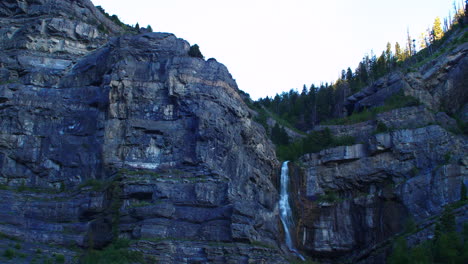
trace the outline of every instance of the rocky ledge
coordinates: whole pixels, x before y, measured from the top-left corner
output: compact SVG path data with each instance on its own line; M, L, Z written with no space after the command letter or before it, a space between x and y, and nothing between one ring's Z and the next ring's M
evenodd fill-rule
M468 163L466 156L468 144L466 136L454 134L440 126L430 124L419 128L395 129L390 132L372 134L362 143L350 146L341 146L303 156L299 162L301 168L293 167L293 180L298 194L294 198L299 221L295 235L301 249L323 260L344 261L355 263L361 260L365 263L383 263L390 249L392 239L406 230L409 221L414 222L419 231L410 240L423 241L434 237L434 226L446 207L463 199L461 192L462 184L468 185L467 171ZM468 219L467 211L461 208L455 211L456 220L459 230ZM398 122L388 118L386 122ZM460 205L466 207L466 202Z

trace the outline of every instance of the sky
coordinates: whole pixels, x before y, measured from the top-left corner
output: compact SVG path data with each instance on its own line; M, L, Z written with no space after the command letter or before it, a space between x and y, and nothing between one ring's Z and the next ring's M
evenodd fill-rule
M110 15L115 14L126 24L134 25L138 22L140 26L150 25L155 32L169 32L188 41L192 45L197 43L206 59L213 58L226 65L241 90L248 93L255 99L294 89L301 91L304 84L308 87L312 84L318 85L327 82L334 82L339 78L342 69L350 67L354 70L364 55L374 53L378 55L386 48L387 42L392 42L392 48L397 41L403 46L405 42L407 28L413 38L418 40L421 33L431 26L438 15L442 19L454 12L453 4L454 0L394 0L390 1L374 0L191 0L91 0L96 5L101 5ZM459 6L465 1L456 0Z

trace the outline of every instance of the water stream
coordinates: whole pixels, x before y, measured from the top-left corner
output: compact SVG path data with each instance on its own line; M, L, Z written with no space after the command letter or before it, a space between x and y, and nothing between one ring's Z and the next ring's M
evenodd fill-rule
M291 208L289 202L288 187L289 181L288 162L290 161L285 161L282 165L281 173L280 194L279 206L280 214L281 221L283 225L285 233L286 244L289 250L294 253L305 262L305 258L297 251L292 242L292 239L290 233L290 229L293 225Z

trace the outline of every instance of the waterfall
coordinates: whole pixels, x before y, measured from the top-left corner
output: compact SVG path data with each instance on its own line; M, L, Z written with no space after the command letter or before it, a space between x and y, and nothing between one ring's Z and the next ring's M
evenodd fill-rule
M290 233L290 227L293 225L291 208L289 203L288 186L289 181L288 166L289 161L285 161L282 165L281 173L280 194L279 207L280 211L280 215L281 221L283 225L285 233L286 244L289 250L294 253L305 262L305 259L295 248L292 242L292 239Z

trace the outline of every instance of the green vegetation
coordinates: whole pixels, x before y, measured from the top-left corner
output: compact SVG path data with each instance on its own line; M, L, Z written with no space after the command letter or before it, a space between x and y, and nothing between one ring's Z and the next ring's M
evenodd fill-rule
M147 175L158 178L162 176L162 174L158 172L147 170L131 170L123 168L119 170L118 175L120 176L129 175L133 176L138 175Z
M405 233L408 234L412 234L416 232L417 231L417 227L416 222L415 222L413 217L408 217L405 223Z
M464 122L461 116L464 114L460 112L460 113L452 115L451 117L455 119L457 124L457 127L453 129L452 130L451 132L455 134L461 134L468 135L468 122Z
M106 12L102 6L96 6L97 9L107 18L113 22L117 25L121 27L122 29L128 33L129 33L133 32L138 33L138 31L136 27L133 27L124 23L119 19L117 15L113 14L113 16ZM98 30L104 33L108 34L110 32L109 31L103 24L99 24L98 26Z
M343 201L343 199L339 197L338 193L337 193L334 191L326 191L325 194L321 195L317 200L318 202L335 203Z
M19 241L20 240L16 237L0 232L0 239L7 239L15 241Z
M108 34L110 33L108 29L102 24L99 24L97 28L101 33Z
M201 52L199 46L196 44L195 44L191 46L188 53L189 56L199 58L204 59L204 57Z
M448 152L444 154L444 165L446 165L450 163L451 157L451 152Z
M420 173L419 168L415 167L414 166L411 170L411 176L415 177L416 176Z
M387 263L392 264L410 264L417 263L426 264L440 263L461 264L468 263L468 223L464 223L462 235L456 231L455 217L452 210L462 203L457 203L446 207L446 209L437 222L435 226L435 235L434 239L425 242L412 248L408 247L405 237L401 236L394 242L392 254L389 257ZM410 227L406 229L409 234L414 233L416 230L414 223L409 225Z
M378 121L377 124L375 134L383 133L387 133L391 131L391 129L386 126L385 123Z
M10 84L14 83L18 83L20 81L17 79L11 79L13 80L1 81L0 80L0 85Z
M129 250L130 241L128 240L119 239L110 245L101 250L89 250L81 259L80 264L117 264L144 263L143 255L139 252Z
M13 259L15 256L15 251L9 248L7 250L6 248L4 252L3 253L3 257L10 259Z
M272 127L271 134L271 138L273 142L274 143L278 145L285 145L289 144L290 139L284 127L280 127L277 122L273 128Z
M54 254L55 260L55 261L57 264L64 263L65 263L65 256L62 254Z
M90 187L92 191L102 191L109 187L111 183L111 181L110 180L94 179L89 179L79 185L78 187L79 189L83 188Z
M111 186L110 187L111 199L111 203L109 209L112 218L112 231L114 239L118 238L119 231L120 215L120 209L123 203L123 201L120 197L122 193L122 190L119 184L119 182L113 182Z
M295 160L299 157L307 153L311 153L318 152L324 149L337 146L348 145L352 145L356 143L355 139L350 136L336 137L332 135L329 129L323 130L310 132L305 138L301 139L287 145L277 145L277 156L282 160Z
M135 208L148 206L152 205L152 204L146 201L138 201L140 202L133 203L128 207L131 208Z
M273 97L260 98L256 103L300 130L304 131L311 130L316 124L351 124L372 119L375 114L404 106L404 101L389 108L384 107L364 110L359 113L351 112L355 109L348 109L348 113L353 115L346 118L332 121L327 121L342 116L346 98L364 88L372 85L380 78L394 71L407 72L415 71L446 52L452 51L457 45L468 42L468 32L462 32L464 26L461 22L465 12L459 8L453 18L446 19L442 28L440 18L435 19L429 35L425 33L421 34L420 49L417 53L413 44L413 38L407 31L407 42L403 44L395 43L393 51L390 41L380 55L373 54L364 56L362 60L357 66L354 71L349 67L341 72L340 78L333 83L322 83L318 86L313 84L309 86L304 85L301 92L293 89L288 92L284 92Z
M404 107L415 106L419 105L420 103L415 97L409 96L404 95L403 91L401 91L393 95L386 100L383 106L376 107L369 110L365 110L361 112L353 114L347 117L338 119L334 119L324 122L325 125L348 125L375 119L377 114ZM382 123L380 129L384 129L388 132L388 128ZM379 127L376 128L379 129Z
M250 244L256 246L264 248L268 248L272 249L275 248L271 245L258 241L251 241Z

